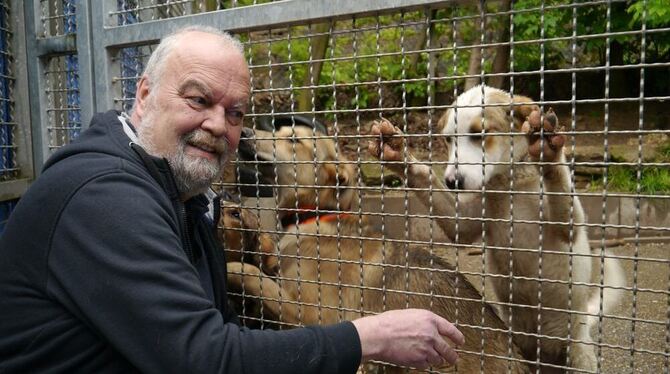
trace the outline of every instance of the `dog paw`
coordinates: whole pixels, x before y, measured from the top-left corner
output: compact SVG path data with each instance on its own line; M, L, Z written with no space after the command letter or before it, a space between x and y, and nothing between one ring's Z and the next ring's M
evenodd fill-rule
M372 122L370 132L375 138L369 141L368 146L368 151L372 156L385 161L401 161L403 158L402 153L404 150L404 141L403 132L389 121L385 119L380 119L382 120Z
M533 161L539 161L552 162L557 161L559 157L566 138L564 134L558 134L555 132L562 132L565 128L559 125L558 118L551 107L544 115L540 110L534 110L526 119L522 126L522 131L528 135L528 152Z

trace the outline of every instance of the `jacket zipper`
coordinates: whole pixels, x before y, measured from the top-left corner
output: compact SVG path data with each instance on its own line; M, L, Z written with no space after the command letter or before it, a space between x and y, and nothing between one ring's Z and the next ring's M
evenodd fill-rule
M179 206L181 214L182 222L182 227L184 235L184 250L189 260L193 265L194 259L192 247L190 239L190 234L188 222L186 212L185 205L180 202Z

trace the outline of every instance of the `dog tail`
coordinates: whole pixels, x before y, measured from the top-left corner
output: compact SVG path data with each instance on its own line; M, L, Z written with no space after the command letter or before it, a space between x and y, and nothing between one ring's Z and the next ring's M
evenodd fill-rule
M608 252L606 252L602 266L602 271L600 277L598 277L598 283L602 282L602 289L597 289L592 292L587 307L587 312L592 316L597 316L601 313L606 314L612 311L615 306L623 300L624 294L623 288L627 286L627 282L624 271L619 259L610 257ZM597 322L598 318L589 318L591 327ZM601 307L601 296L602 298L602 310Z

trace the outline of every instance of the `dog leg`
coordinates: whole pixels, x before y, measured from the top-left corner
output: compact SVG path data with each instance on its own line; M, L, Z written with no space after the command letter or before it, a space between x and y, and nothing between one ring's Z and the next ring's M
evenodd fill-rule
M258 267L248 264L237 262L231 262L227 264L227 279L229 286L244 290L244 292L262 299L263 304L273 315L281 318L282 322L296 324L300 323L298 307L291 298L290 293L282 288L274 281L266 276ZM288 299L289 302L283 303L280 301Z
M428 209L432 209L434 215L448 218L436 219L437 224L451 240L456 240L456 219L450 217L456 217L456 202L453 194L449 192L441 179L431 172L430 166L419 162L407 149L403 132L385 119L381 121L373 121L370 132L376 139L369 141L368 148L369 153L380 160L387 162L384 166L405 179L408 187L417 189L415 193L419 201ZM463 243L470 243L480 234L481 222L476 220L458 220L458 242ZM459 209L459 217L479 217L482 209L470 209L477 204L460 204Z
M521 130L528 134L529 147L528 151L531 160L545 162L540 169L542 172L544 191L551 193L546 196L547 215L543 220L560 223L545 225L547 241L559 244L551 244L555 248L561 248L572 253L585 255L590 254L587 235L583 226L574 227L573 224L581 224L585 222L585 216L579 199L570 195L572 188L569 169L565 162L563 151L566 136L555 133L562 130L557 117L551 109L543 115L538 109L530 113ZM570 346L570 365L583 370L597 370L597 361L594 345L572 342ZM573 291L572 308L580 311L599 314L599 296L597 291L576 287ZM582 315L572 316L571 338L579 341L592 342L590 331L598 318ZM592 271L591 258L582 256L574 256L572 260L572 280L589 282ZM567 268L566 275L561 277L567 279ZM591 294L591 301L587 296Z
M569 168L566 164L563 148L565 141L565 135L555 133L562 130L557 117L552 109L542 115L539 109L532 111L522 126L522 131L528 134L528 152L531 161L543 163L539 167L542 172L543 182L543 191L550 193L546 196L548 216L541 218L545 221L564 223L560 225L547 225L548 229L565 243L570 242L570 230L575 229L570 225L565 225L571 221L578 224L583 223L585 219L579 199L570 195L572 188Z

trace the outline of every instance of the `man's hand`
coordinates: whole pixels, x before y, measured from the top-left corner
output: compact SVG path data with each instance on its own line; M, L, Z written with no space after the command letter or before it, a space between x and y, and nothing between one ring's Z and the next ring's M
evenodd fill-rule
M425 369L431 366L441 366L448 363L453 365L459 357L453 347L464 344L463 334L452 324L445 319L429 311L420 309L406 309L404 310L393 310L373 316L364 317L353 321L360 337L362 350L362 361L379 360L403 366L408 366L420 369Z

